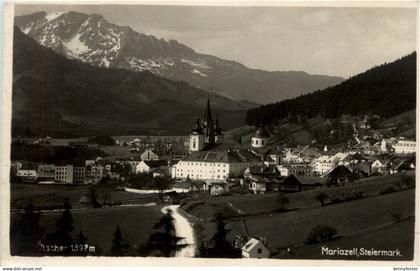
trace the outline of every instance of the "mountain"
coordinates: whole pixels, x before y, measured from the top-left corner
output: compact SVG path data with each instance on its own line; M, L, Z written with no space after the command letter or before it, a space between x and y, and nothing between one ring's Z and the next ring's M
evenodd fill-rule
M100 15L90 15L74 12L41 12L32 14L15 17L15 24L20 30L34 39L40 44L51 48L56 52L69 58L76 59L98 67L115 68L122 68L134 71L149 71L156 75L169 79L185 81L198 88L213 92L235 100L247 100L259 103L266 103L276 100L291 98L322 88L340 83L343 78L320 75L311 75L304 72L283 71L270 72L248 68L237 62L221 59L210 55L200 54L188 47L174 40L167 41L139 33L127 26L122 27L108 22Z
M195 88L184 82L161 78L147 71L141 72L134 72L123 69L103 68L96 67L76 60L71 60L55 52L50 48L39 45L36 41L22 33L19 29L15 28L13 48L13 84L12 107L13 115L12 122L14 135L40 135L61 136L82 135L95 133L122 134L184 134L189 131L195 122L195 118L203 113L207 98L210 98L214 116L219 116L222 128L229 129L242 124L245 111L248 107L247 103L237 102L225 97Z
M300 97L258 107L248 111L246 117L246 124L255 124L262 120L267 123L271 123L281 118L289 116L313 117L318 116L326 118L337 118L344 114L356 116L365 115L378 115L384 119L388 118L409 110L416 108L416 52L403 57L391 63L386 63L370 69L351 78L335 86L320 90L310 94L300 96Z

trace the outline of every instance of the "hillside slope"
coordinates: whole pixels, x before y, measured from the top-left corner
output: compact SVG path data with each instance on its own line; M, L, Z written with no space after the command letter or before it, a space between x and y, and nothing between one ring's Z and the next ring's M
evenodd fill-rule
M214 56L201 54L186 46L174 40L167 41L139 33L127 26L118 26L107 21L102 16L93 14L89 15L76 12L40 12L32 14L16 17L15 24L23 32L37 41L41 45L51 48L56 52L72 59L77 59L95 66L111 68L122 68L137 72L142 71L149 71L156 75L166 78L185 81L196 87L236 100L246 100L258 103L265 103L287 99L340 83L344 79L337 77L318 75L311 75L301 71L273 72L251 69L237 62L221 59Z
M368 70L349 79L343 82L338 85L295 98L255 108L248 111L246 117L246 124L256 124L259 120L263 119L265 123L270 123L280 118L288 117L288 115L309 117L320 116L326 118L337 118L344 114L356 116L366 114L377 115L385 119L409 110L416 108L416 52L390 63L386 63Z
M240 125L243 121L244 112L248 104L234 101L216 94L212 94L193 87L184 82L177 82L158 77L149 72L132 72L121 69L110 69L100 68L70 60L38 44L15 27L14 38L13 65L13 117L12 122L14 134L53 135L81 135L97 132L113 134L145 134L149 133L160 134L170 134L184 133L189 130L197 116L202 114L207 98L210 98L215 115L224 116L220 121L223 128L232 128Z

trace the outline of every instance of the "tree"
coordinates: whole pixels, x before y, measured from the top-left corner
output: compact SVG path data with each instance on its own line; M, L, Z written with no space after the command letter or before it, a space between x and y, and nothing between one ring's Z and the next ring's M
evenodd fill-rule
M111 136L107 135L97 135L97 136L90 138L89 137L89 142L92 143L94 143L100 145L107 146L111 146L115 145L115 141L114 140Z
M324 192L319 192L321 193L317 194L316 199L320 201L322 207L325 203L325 200L329 198L328 194L327 194Z
M309 233L305 241L306 244L311 244L323 242L328 241L334 238L334 237L337 233L336 229L330 226L324 225L319 225L315 227L309 232Z
M111 251L111 255L114 256L121 256L125 255L128 251L128 247L129 247L127 243L123 237L122 233L118 224L117 224L116 228L113 234L114 237L112 241Z
M287 209L287 205L288 205L290 201L288 197L283 193L279 193L276 200L279 205L280 205L280 209L282 210L286 210Z
M225 227L226 226L224 221L223 218L222 214L218 213L217 213L214 218L214 222L216 223L216 232L212 238L211 237L211 241L213 244L212 248L208 249L208 257L223 258L230 258L235 257L235 251L231 243L227 241L226 237L229 232Z
M71 212L71 205L69 202L68 198L65 198L63 208L64 206L64 210L60 219L56 222L57 227L57 231L53 234L53 237L55 244L66 247L63 254L67 255L71 253L71 249L70 247L73 243L73 239L71 235L71 233L74 229L73 224L73 220Z
M173 222L172 211L168 209L167 211L159 220L154 226L154 230L163 228L163 232L157 232L152 234L149 238L147 244L139 246L138 253L143 256L148 256L151 252L155 250L160 252L164 257L170 257L172 253L186 246L178 244L179 240L184 239L175 235L175 228Z
M87 246L86 248L87 244L88 238L84 235L82 231L80 231L77 237L75 244L76 247L77 245L77 255L86 256L88 253L89 252Z
M164 191L169 189L172 183L172 182L171 178L160 176L153 178L153 187L159 191L159 195L161 200L163 199L163 195Z

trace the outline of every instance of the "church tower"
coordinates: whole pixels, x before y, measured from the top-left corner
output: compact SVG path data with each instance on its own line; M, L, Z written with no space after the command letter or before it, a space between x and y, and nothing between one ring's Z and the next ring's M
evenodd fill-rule
M251 142L251 146L256 149L260 149L264 147L269 144L270 137L267 131L262 124L263 123L260 123L258 128L253 136L252 135Z
M203 121L204 130L205 142L208 145L213 145L215 142L215 136L214 123L212 117L209 98L207 101L207 103L206 108L204 112Z
M197 118L195 127L192 129L193 133L189 136L189 150L190 152L195 151L199 151L203 149L204 148L205 140L203 129L200 124L200 120L198 119Z
M213 121L209 99L208 98L202 121L198 118L197 118L195 126L192 130L193 132L189 137L188 143L190 152L195 151L200 151L206 147L210 147L214 145L221 142L223 138L222 130L219 126L219 122L217 118L215 121Z

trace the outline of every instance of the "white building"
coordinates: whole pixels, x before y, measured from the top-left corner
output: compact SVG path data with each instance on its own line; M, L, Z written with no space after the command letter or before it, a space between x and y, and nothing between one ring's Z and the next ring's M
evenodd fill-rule
M339 152L332 156L327 155L323 155L318 158L314 160L312 164L313 172L318 174L323 175L334 169L337 165L347 165L344 161L349 155L350 154L346 153Z
M85 183L86 179L86 168L83 166L74 166L73 171L73 183L77 184L81 184Z
M213 181L218 182L223 181L230 177L235 177L242 176L244 171L249 167L257 166L261 166L264 164L256 154L249 150L237 149L227 149L225 150L219 150L201 151L193 152L173 166L172 171L172 177L178 179L184 179L188 178L192 180Z
M264 258L269 258L270 254L270 252L262 240L259 240L255 238L251 238L242 248L242 258L255 258L259 259Z
M51 164L46 164L42 165L39 165L37 171L38 178L53 179L55 178L55 165Z
M416 153L416 141L402 140L400 140L395 144L393 146L395 153L402 154Z
M314 160L313 165L313 171L322 175L328 172L332 169L333 164L332 161L331 156L326 155L322 155L322 156Z
M31 170L19 169L17 172L16 176L24 179L31 180L36 180L37 178L37 172L35 170Z
M167 166L167 162L162 160L152 160L148 161L142 161L136 166L135 171L136 174L141 173L148 173L155 172L162 168Z
M64 184L69 184L73 183L73 177L74 169L73 165L56 165L55 170L55 179L54 177L55 182L61 183Z

